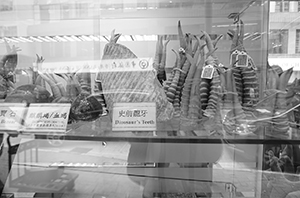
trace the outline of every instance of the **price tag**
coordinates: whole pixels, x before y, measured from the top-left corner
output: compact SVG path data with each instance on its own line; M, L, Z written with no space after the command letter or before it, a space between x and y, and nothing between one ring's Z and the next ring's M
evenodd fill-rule
M155 131L156 129L156 103L115 103L113 107L113 111L112 128L113 131Z
M204 67L201 75L201 78L210 79L212 79L213 78L214 68L212 65L208 65Z
M237 56L237 61L236 66L239 67L247 67L248 65L248 57L247 53L243 52L239 52L239 54Z
M0 108L0 130L11 131L18 131L22 129L22 122L26 108L26 104L24 103L1 103Z
M71 105L71 104L66 103L62 104L56 103L44 104L40 104L36 103L38 104L30 104L25 119L25 127L24 131L31 132L39 132L48 133L49 131L54 132L62 132L62 133L66 131L69 116L69 112Z
M239 55L239 51L235 50L231 55L230 61L230 65L234 66L236 64L238 53Z

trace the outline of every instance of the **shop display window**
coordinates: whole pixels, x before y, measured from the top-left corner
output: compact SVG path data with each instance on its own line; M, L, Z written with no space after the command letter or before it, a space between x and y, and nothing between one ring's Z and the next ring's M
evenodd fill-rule
M287 198L300 195L299 100L299 52L298 3L293 1L236 0L222 0L188 1L170 0L58 1L0 1L0 140L1 145L0 170L0 188L4 197L140 197L147 198L180 197L270 197Z

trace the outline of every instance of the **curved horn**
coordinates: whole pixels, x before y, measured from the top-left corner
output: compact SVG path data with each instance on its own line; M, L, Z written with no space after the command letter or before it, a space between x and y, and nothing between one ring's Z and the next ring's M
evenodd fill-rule
M223 34L221 34L213 41L213 45L215 48L217 44L223 36Z
M232 41L231 49L231 53L235 50L236 50L239 44L238 42L239 34L239 25L237 22L237 27L236 31L233 31L234 33Z
M172 49L172 50L175 54L176 58L175 64L175 68L180 68L180 60L179 62L180 58L179 54L176 50Z
M181 48L186 49L187 45L187 43L185 39L184 33L183 33L180 21L179 19L178 24L178 33L180 45Z

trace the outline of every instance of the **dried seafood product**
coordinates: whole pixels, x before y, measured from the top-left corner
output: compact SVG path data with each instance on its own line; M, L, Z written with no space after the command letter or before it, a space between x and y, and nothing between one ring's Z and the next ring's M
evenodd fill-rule
M5 43L7 52L0 60L0 99L4 99L8 94L14 90L15 76L14 72L17 66L18 59L18 55L17 52L21 50L19 48L14 46L14 44L11 48L5 39Z
M253 60L249 55L248 58L248 67L242 68L242 73L244 89L243 98L243 106L248 107L252 107L256 105L258 103L259 99L259 89L257 73L257 68Z
M207 107L209 98L210 86L210 80L208 79L201 79L200 86L199 85L200 99L201 103L201 107L204 111Z
M178 65L179 58L179 54L178 56L176 51L172 49L172 52L174 52L176 59L175 58L175 63L172 69L172 71L169 77L163 84L163 86L165 93L167 93L170 86L172 82L175 75L175 71L178 70L174 68L180 67Z
M180 21L178 21L178 33L180 45L179 52L178 54L174 49L173 51L176 55L176 65L173 70L174 74L170 79L172 80L167 89L166 87L166 94L168 98L168 101L173 104L176 115L177 116L179 116L181 112L181 104L182 90L191 64L187 59L187 54L191 55L193 53L192 51L192 47L191 38L189 34L184 35L182 30Z
M13 90L5 99L4 101L8 103L47 103L51 102L51 99L50 94L47 90L47 89L41 86L32 84L25 84L27 85L22 85Z
M204 44L202 48L201 46L199 50L200 53L199 62L196 63L196 71L194 76L190 93L189 107L188 110L188 118L195 119L201 119L202 117L201 101L200 94L199 83L200 85L202 69L205 61L204 50L203 51Z
M242 120L247 116L242 108L242 107L237 94L235 81L233 77L233 73L232 69L229 69L225 71L225 84L224 97L222 105L222 110L225 111L225 114L222 121L224 130L229 134L240 134L244 131L240 131L240 127L243 122Z
M206 32L203 32L207 47L209 51L207 55L206 65L212 66L213 68L212 79L210 79L209 83L209 94L208 99L207 106L204 111L204 115L208 117L214 117L216 113L218 108L218 104L220 103L222 95L221 83L218 65L218 60L214 53L216 49L214 46L210 37Z
M191 64L190 69L188 72L184 86L182 90L182 100L181 98L182 104L182 116L187 117L188 115L189 109L189 105L191 94L191 92L193 80L197 80L193 78L195 77L194 76L197 68L197 64L196 66L200 53L200 52L198 49L197 51L193 57L186 53L187 59L190 63Z
M239 31L239 26L237 23L237 29L236 31L230 30L229 32L232 37L232 42L230 54L231 54L231 62L232 71L235 82L236 89L238 96L240 102L242 103L243 97L243 83L242 76L240 68L237 68L235 65L235 58L232 57L233 56L237 56L232 54L239 48L243 48L242 47L239 42L240 42L239 38L239 34L240 30Z
M208 117L214 117L216 113L219 102L220 103L222 95L221 82L219 71L216 68L213 74L213 77L210 83L210 88L208 104L206 109L204 115Z
M70 114L70 118L71 118L77 121L81 120L82 121L91 121L95 120L101 116L102 114L102 106L95 97L89 94L82 92L84 93L79 94L72 102L71 105Z
M155 57L154 55L153 67L157 72L158 74L158 69L160 65L162 59L163 47L163 36L159 35L158 35L156 44Z
M166 73L165 68L166 64L167 52L167 46L170 40L168 40L164 42L162 48L162 54L161 59L158 66L158 70L157 77L160 83L163 85L163 82L166 81Z
M241 19L237 24L236 31L230 29L228 33L232 38L232 43L230 53L230 59L231 67L228 71L233 77L234 83L228 86L234 85L234 88L226 87L229 93L225 95L232 97L232 106L233 110L228 112L226 116L226 131L230 133L230 130L236 134L245 135L253 133L257 129L257 125L252 121L255 120L255 108L259 100L259 86L257 74L257 69L252 58L248 55L243 43L244 39L244 24ZM227 101L223 104L229 106L230 106L229 101ZM228 77L229 73L228 73L226 81L229 81ZM229 99L225 97L226 100Z
M176 97L176 93L178 96L178 92L180 88L178 88L178 83L180 78L180 74L182 71L180 65L180 57L178 53L174 50L171 50L175 53L176 57L176 64L177 64L173 70L174 71L174 75L171 77L169 86L168 86L166 94L167 96L168 101L173 104Z
M233 67L232 69L233 75L233 79L234 77L236 87L236 91L238 95L238 98L241 104L243 101L243 79L241 71L241 69L236 67Z
M101 82L99 82L95 81L94 94L94 96L101 105L103 110L103 115L107 115L108 111L106 102L103 92L103 90Z
M252 58L248 55L244 47L243 41L244 39L244 24L241 19L239 24L241 25L237 24L237 30L235 31L231 30L229 34L233 34L231 50L231 61L236 88L238 95L240 103L241 101L242 106L248 108L252 108L259 100L259 88L257 74L257 69ZM239 62L239 58L241 54L244 55L240 57L246 57L246 61L240 65Z
M293 72L293 68L290 68L282 73L279 77L279 80L277 90L280 92L276 94L275 110L274 114L275 118L274 117L272 121L273 125L273 135L279 134L283 135L287 135L289 128L289 120L287 115L285 112L287 109L287 100L286 102L287 96L287 90L286 92L288 82Z
M39 86L41 85L35 83L33 84L28 84L22 85L16 88L8 95L7 96L4 101L8 103L28 103L26 104L33 103L47 103L52 101L52 98L50 92L43 86ZM43 62L44 59L42 57L40 58L37 54L37 63L39 63Z
M46 83L51 87L52 96L47 96L48 102L57 103L71 103L69 122L70 123L74 121L92 121L98 119L102 114L103 110L102 106L94 96L90 92L90 84L88 83L89 75L84 73L80 75L81 79L81 84L77 77L76 73L60 73L62 74L34 72L35 85L33 85L37 87L41 87L46 91ZM37 55L37 65L42 66L40 65L44 62L44 58ZM41 93L37 95L41 96ZM41 102L40 101L35 102Z

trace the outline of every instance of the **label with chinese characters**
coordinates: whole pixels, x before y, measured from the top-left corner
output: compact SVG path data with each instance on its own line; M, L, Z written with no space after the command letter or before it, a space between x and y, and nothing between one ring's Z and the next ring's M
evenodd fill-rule
M28 111L25 120L25 127L24 131L33 132L65 132L66 130L69 116L69 112L71 104L60 104L56 103L50 104L32 104L28 107Z
M26 104L24 103L1 103L0 108L0 130L13 131L18 131L22 129L22 122L26 108Z
M156 130L156 103L115 103L113 109L112 130L115 131L152 131Z

